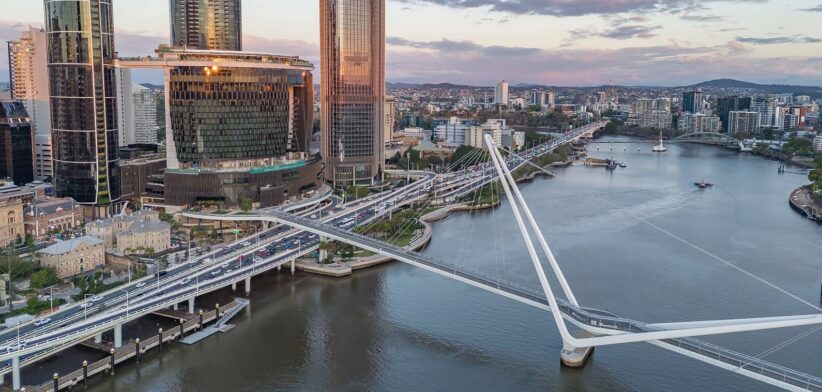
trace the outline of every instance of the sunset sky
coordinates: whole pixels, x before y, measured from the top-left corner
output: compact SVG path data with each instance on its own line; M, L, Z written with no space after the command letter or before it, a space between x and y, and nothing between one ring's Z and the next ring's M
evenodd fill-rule
M536 83L562 86L615 84L630 85L685 85L716 78L734 78L753 82L822 85L822 0L746 0L724 1L670 0L387 0L387 75L390 82L446 82L489 86L504 78L514 83ZM243 0L244 50L299 55L318 65L318 2L313 0ZM167 43L169 34L168 0L115 0L116 46L121 55L151 54L158 44ZM26 25L40 27L43 23L43 2L39 0L0 0L0 39L7 41L16 38ZM7 53L4 47L0 56L0 81L8 81ZM158 73L139 73L140 82L155 82L161 79Z

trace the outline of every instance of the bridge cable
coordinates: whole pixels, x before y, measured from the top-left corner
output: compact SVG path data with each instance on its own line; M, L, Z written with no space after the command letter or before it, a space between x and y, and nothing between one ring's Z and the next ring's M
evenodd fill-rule
M607 199L598 196L572 183L567 182L571 187L610 205L619 211L641 222L679 242L709 257L722 263L731 268L736 270L765 285L817 311L822 312L822 308L809 302L765 279L736 265L729 261L659 226L651 222L647 219L639 216L616 204Z

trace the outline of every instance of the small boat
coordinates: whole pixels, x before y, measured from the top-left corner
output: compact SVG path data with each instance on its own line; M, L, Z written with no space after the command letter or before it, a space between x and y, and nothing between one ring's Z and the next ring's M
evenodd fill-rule
M606 169L609 170L614 170L616 169L618 165L616 161L612 160L609 160Z
M627 168L627 164L623 162L620 162L619 165L619 167L623 168Z
M660 130L659 143L659 144L653 147L652 150L654 152L665 152L668 150L667 149L664 145L663 140L662 133Z
M705 182L704 180L703 180L699 182L695 182L694 185L701 189L706 189L711 187L715 184Z

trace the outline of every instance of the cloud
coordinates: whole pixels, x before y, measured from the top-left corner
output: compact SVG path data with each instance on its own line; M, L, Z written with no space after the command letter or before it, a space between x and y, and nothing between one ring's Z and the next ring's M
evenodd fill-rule
M715 78L731 77L759 82L801 84L817 84L822 76L822 56L810 57L760 58L744 57L751 50L735 40L723 45L701 47L667 46L640 46L615 49L582 49L566 48L545 50L523 47L486 46L470 41L427 41L419 42L393 36L389 41L387 60L388 79L395 82L421 83L426 82L447 82L490 86L503 79L516 82L571 86L576 85L600 85L612 79L617 83L631 85L683 85ZM518 57L509 56L503 53L519 53ZM773 70L765 74L761 73L762 68Z
M395 0L396 2L410 4L432 4L455 8L485 8L491 11L523 15L576 16L594 14L601 14L605 15L617 13L659 11L678 12L684 10L702 9L694 0ZM768 0L734 0L738 2L749 2L764 3ZM704 2L713 1L724 1L722 0L707 0Z
M807 43L818 43L822 42L822 39L813 37L805 36L795 35L793 36L758 37L737 37L737 41L743 43L747 43L755 45L770 45L777 44L800 43L798 44Z
M707 15L701 14L703 15L692 14L688 13L681 16L680 18L687 21L700 22L720 22L725 20L725 17L716 15Z
M814 12L822 12L822 4L821 4L814 7L805 9L801 9L800 11Z

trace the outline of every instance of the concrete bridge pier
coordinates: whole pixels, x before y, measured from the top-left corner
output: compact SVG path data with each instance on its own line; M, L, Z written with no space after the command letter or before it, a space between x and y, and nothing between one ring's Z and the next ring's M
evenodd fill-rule
M195 299L196 298L192 297L188 299L188 314L194 314Z
M294 275L295 273L295 259L292 259L290 262L290 269L291 275Z
M560 356L562 365L572 368L581 368L585 366L593 353L595 347L578 348L573 346L566 342L563 342L563 349ZM583 330L578 330L573 335L577 338L588 338L594 336Z
M94 337L94 343L102 343L102 333L100 333L96 335Z
M21 386L20 365L20 360L19 356L12 357L12 389L16 391L16 390L20 390Z
M231 285L231 287L232 291L236 291L237 289L237 282L233 282Z
M122 347L122 324L116 324L114 328L114 348L118 348Z
M246 277L245 280L245 292L246 296L250 295L251 287L251 277Z
M177 311L175 310L179 310L179 305L180 304L176 303L172 306L173 310Z

